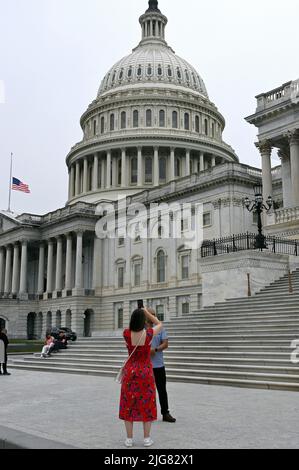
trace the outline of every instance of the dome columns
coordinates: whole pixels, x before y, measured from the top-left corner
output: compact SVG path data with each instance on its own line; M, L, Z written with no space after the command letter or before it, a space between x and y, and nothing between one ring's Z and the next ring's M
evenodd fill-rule
M224 158L211 153L189 148L169 147L163 145L149 146L142 146L111 149L83 157L72 164L69 171L70 176L69 201L100 192L103 193L128 189L137 191L167 183L181 177L189 176L193 173L203 172L225 162Z

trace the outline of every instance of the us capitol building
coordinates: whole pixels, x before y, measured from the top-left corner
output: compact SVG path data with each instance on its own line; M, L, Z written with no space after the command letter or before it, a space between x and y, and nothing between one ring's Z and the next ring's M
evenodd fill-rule
M257 231L253 214L244 210L244 197L253 197L253 185L263 183L265 197L272 196L276 207L266 220L266 231L288 237L299 238L299 82L290 82L275 90L258 96L257 111L246 120L259 129L258 148L261 154L262 170L242 164L232 147L222 140L225 120L209 97L204 81L194 67L176 54L166 41L167 18L159 10L157 1L149 1L149 9L140 17L141 41L133 52L115 64L103 78L96 98L81 117L82 141L73 146L66 159L69 177L68 200L65 207L45 215L0 213L0 322L8 327L10 337L40 337L52 326L69 326L80 335L98 335L106 331L117 331L126 324L137 300L142 298L156 309L160 317L167 320L199 310L202 305L203 291L200 249L191 249L179 239L158 237L154 239L131 238L99 239L94 232L98 220L97 205L102 202L116 202L120 196L128 198L129 203L203 203L202 221L205 239L209 240L234 234ZM273 148L279 148L281 165L271 169L271 153Z

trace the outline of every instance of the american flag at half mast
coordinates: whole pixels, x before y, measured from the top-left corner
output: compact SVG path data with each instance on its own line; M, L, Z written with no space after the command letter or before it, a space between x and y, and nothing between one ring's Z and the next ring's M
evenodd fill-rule
M14 177L12 179L12 190L23 192L28 194L32 193L31 192L28 185L24 183L18 179Z

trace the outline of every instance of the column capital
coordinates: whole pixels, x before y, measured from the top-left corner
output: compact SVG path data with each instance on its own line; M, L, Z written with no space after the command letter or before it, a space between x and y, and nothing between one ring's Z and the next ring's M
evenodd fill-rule
M294 129L296 130L288 131L286 135L288 139L290 145L299 145L299 131L298 129Z
M255 143L255 145L258 149L259 150L261 155L266 155L270 156L273 148L271 142L267 140L265 140Z

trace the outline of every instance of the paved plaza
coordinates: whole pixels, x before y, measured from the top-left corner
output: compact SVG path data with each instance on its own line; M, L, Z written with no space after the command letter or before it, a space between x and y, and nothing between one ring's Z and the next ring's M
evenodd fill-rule
M6 432L9 439L20 438L30 448L44 447L57 448L68 446L77 448L102 449L122 449L125 436L123 423L118 420L118 407L120 388L111 378L18 371L12 370L12 377L0 377L0 440ZM176 383L168 383L171 411L178 421L175 425L164 423L160 420L154 424L152 435L155 441L154 449L257 448L299 448L299 402L297 393L270 391ZM137 424L135 435L136 447L142 447L142 424Z

